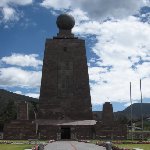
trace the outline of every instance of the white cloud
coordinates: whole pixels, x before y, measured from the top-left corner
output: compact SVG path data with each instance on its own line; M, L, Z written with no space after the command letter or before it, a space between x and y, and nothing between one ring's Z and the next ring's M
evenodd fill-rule
M69 9L70 5L71 5L71 1L69 0L60 0L62 1L58 0L44 0L41 4L41 6L48 8L52 8L56 10L60 10Z
M15 91L14 93L22 95L22 92L20 91Z
M150 36L149 38L150 31L150 27L148 23L144 23L134 16L127 17L129 18L113 21L108 21L104 22L92 21L82 22L73 29L74 33L82 36L85 35L92 35L96 36L96 40L95 44L92 48L92 51L100 58L88 62L90 63L89 72L90 79L92 82L90 83L91 89L92 103L95 104L104 103L109 96L110 101L123 102L129 102L129 83L132 82L132 97L134 101L140 99L139 81L142 77L143 91L143 98L150 98L150 64L149 60L150 48ZM141 63L141 60L148 61ZM112 67L108 70L107 71L108 66ZM96 67L91 65L95 63ZM101 66L107 67L105 68ZM132 67L136 67L133 69Z
M99 35L101 27L99 22L95 21L86 21L88 22L79 23L81 24L76 24L76 25L73 29L72 31L77 34L84 35L84 34L87 35L88 34Z
M21 91L15 91L14 93L27 96L34 98L39 98L39 93L24 93Z
M101 79L100 74L105 73L107 72L107 68L95 67L89 67L88 70L88 72L90 76L90 80L93 81L97 82L98 83Z
M79 9L83 11L88 13L88 16L93 19L93 18L100 19L105 19L108 17L118 18L122 18L138 13L141 7L150 5L149 4L149 1L141 0L139 0L135 2L135 0L124 0L126 1L120 0L119 1L113 0L75 0L77 1L71 0L60 0L62 1L56 0L42 0L44 1L40 4L44 7L48 8L52 8L55 10L59 10L64 11L64 9L69 9L73 10L75 9Z
M5 7L2 9L2 13L4 17L3 18L4 22L6 22L12 20L17 20L15 21L19 20L19 16L18 15L14 9L9 7Z
M87 13L82 10L78 8L77 8L73 10L68 12L68 14L72 15L74 17L75 21L75 23L76 25L84 21L89 21L89 16L88 18Z
M79 0L75 1L75 4L83 10L89 13L87 14L93 18L105 18L110 17L119 18L123 18L127 16L135 14L142 7L149 4L149 2L145 2L144 0L139 0L135 2L135 0L124 0L126 1L120 0L119 1L113 0L82 0L83 1Z
M16 5L23 6L27 5L32 4L33 0L0 0L0 13L2 13L3 17L3 22L5 22L5 23L9 21L18 21L21 16L22 16L22 12L17 12L15 8L13 7Z
M0 68L0 83L1 87L15 87L13 86L21 87L25 87L32 88L39 87L41 82L41 71L29 71L23 70L19 68L11 67L7 68Z
M39 56L36 54L31 54L27 55L23 54L14 54L16 53L12 54L11 56L7 56L2 58L1 61L7 63L5 64L15 65L23 67L29 67L27 66L37 67L42 65L42 61L36 58Z
M39 98L39 93L27 93L24 95L35 98Z
M0 3L0 7L7 6L12 4L21 5L27 5L32 3L34 1L32 0L1 0Z
M145 62L142 64L137 66L137 72L140 76L144 78L145 77L146 78L150 78L150 62Z

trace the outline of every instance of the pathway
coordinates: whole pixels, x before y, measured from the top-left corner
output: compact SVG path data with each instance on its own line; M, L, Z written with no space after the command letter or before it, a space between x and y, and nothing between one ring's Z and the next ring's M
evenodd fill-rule
M94 144L88 143L79 142L75 141L55 141L57 142L49 143L47 146L46 145L44 150L106 150L105 148Z

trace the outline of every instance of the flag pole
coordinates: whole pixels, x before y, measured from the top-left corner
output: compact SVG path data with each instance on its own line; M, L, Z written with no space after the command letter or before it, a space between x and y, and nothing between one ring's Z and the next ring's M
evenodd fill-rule
M131 90L131 81L130 84L130 96L131 108L131 137L133 141L133 127L132 114L132 103Z
M141 78L140 80L140 87L141 101L141 125L142 137L142 141L143 139L143 99L141 85Z

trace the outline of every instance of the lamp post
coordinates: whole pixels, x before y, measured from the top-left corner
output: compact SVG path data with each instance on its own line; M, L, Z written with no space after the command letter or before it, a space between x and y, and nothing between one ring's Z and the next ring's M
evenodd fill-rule
M141 78L140 80L140 87L141 101L141 124L142 138L142 142L143 140L143 101L142 103L143 99L141 85Z
M131 138L133 142L133 127L132 114L132 103L131 90L131 81L130 84L130 96L131 108Z

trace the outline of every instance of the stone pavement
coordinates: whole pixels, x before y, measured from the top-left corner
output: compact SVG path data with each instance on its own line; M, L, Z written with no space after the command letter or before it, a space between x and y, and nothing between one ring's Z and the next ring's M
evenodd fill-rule
M55 141L57 142L49 143L47 146L46 145L44 150L106 150L106 148L93 144L89 143L86 143L74 141Z

